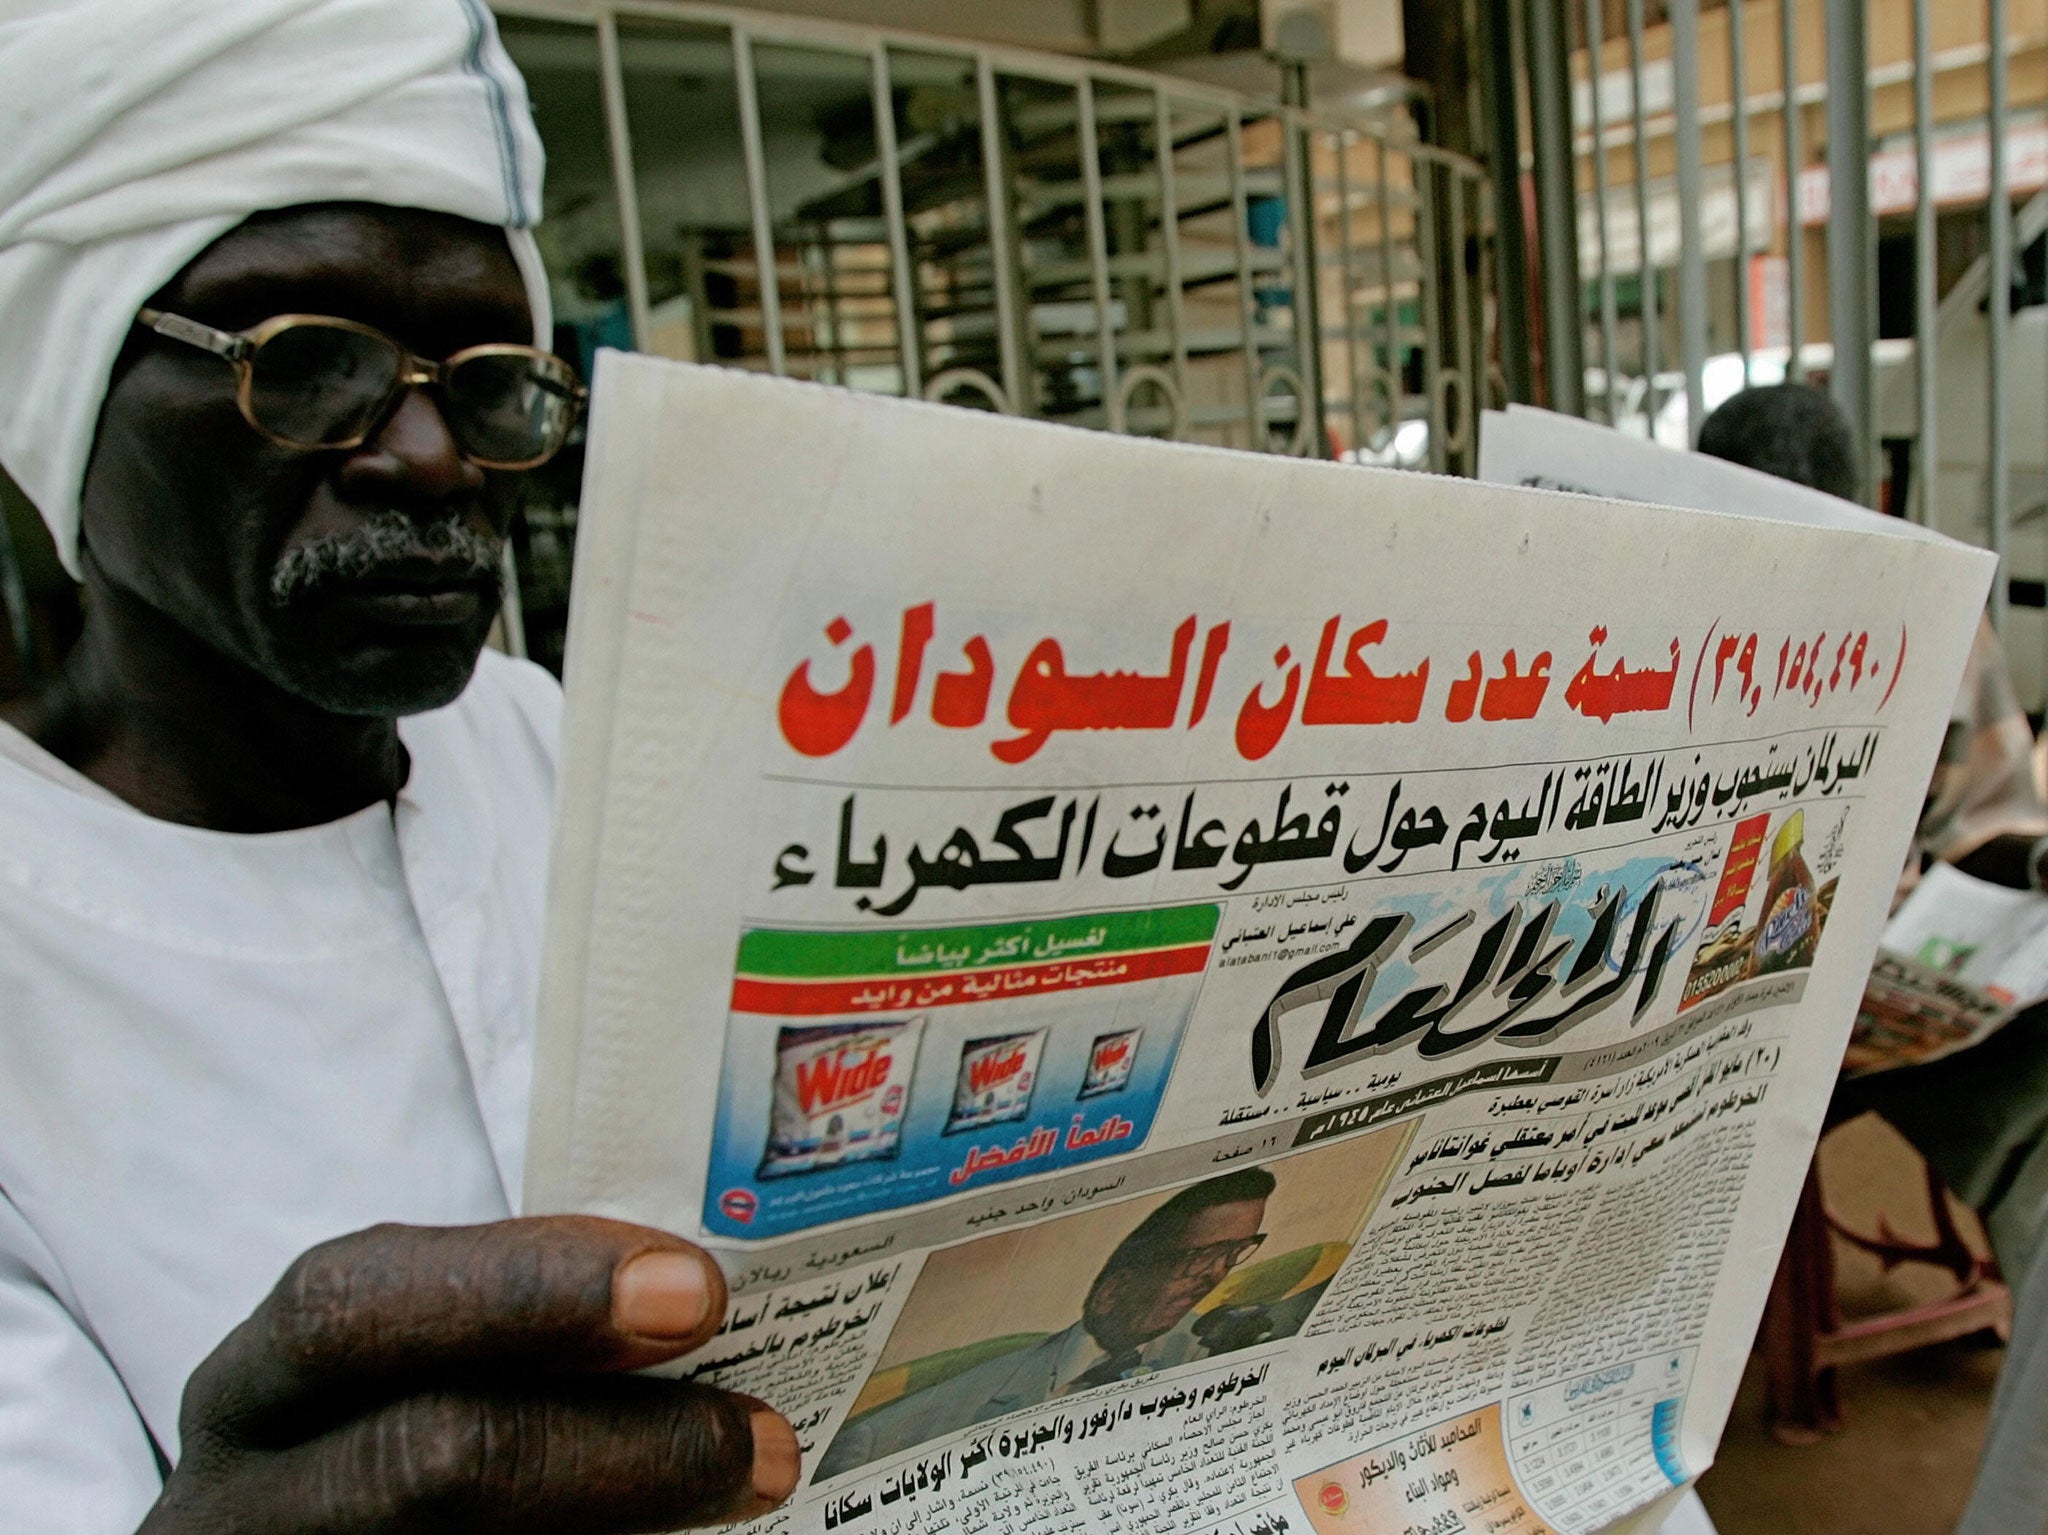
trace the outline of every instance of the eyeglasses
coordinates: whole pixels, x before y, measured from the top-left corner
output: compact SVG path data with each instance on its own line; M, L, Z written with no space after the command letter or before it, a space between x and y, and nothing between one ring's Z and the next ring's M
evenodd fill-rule
M1258 1249L1265 1240L1265 1233L1259 1233L1248 1237L1207 1244L1203 1246L1160 1255L1158 1266L1168 1279L1192 1279L1220 1271L1227 1272L1246 1262Z
M509 470L532 469L552 458L566 442L586 394L567 361L537 348L503 342L469 347L438 363L420 358L380 331L347 319L301 314L280 315L242 332L224 332L175 314L143 308L136 322L155 333L218 355L238 371L237 403L248 425L275 444L302 451L354 449L372 437L407 389L432 388L459 451L480 467Z

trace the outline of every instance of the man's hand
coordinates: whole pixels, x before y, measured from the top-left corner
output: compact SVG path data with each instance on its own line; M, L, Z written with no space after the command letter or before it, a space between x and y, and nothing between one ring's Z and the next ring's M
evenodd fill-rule
M181 1413L182 1457L138 1535L410 1535L414 1532L613 1535L742 1520L765 1512L794 1490L800 1450L789 1424L761 1403L700 1385L628 1374L688 1352L714 1335L725 1313L726 1287L715 1263L693 1246L656 1230L588 1217L551 1217L447 1229L381 1226L310 1249L189 1379Z

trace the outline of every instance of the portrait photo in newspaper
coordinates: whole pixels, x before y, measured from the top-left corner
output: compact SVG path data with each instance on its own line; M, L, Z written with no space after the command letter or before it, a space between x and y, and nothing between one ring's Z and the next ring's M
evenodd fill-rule
M821 1479L989 1420L1091 1388L1116 1384L1296 1335L1345 1259L1409 1139L1407 1127L1391 1127L1317 1150L1214 1175L1165 1194L1104 1206L945 1249L926 1264L866 1384L820 1464Z

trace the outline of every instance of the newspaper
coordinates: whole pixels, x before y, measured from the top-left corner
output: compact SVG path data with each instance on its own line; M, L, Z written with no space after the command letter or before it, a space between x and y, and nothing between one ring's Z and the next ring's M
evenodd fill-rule
M2010 889L1980 880L1939 862L1929 869L1885 929L1844 1065L1854 1074L1924 1063L1978 1044L2024 1008L2048 997L2048 898L2035 891Z
M1724 460L1670 449L1586 420L1514 404L1503 411L1482 413L1479 478L1490 483L1569 492L1850 531L1863 531L1916 542L1947 543L1942 534L1902 519L1884 516L1834 496Z
M761 1530L892 1535L1581 1534L1633 1520L1707 1467L1734 1394L1990 575L1980 552L1877 531L1708 515L1142 441L607 353L599 367L569 649L568 706L526 1207L599 1212L677 1229L721 1255L734 1296L723 1334L681 1369L772 1402L798 1426L806 1480Z

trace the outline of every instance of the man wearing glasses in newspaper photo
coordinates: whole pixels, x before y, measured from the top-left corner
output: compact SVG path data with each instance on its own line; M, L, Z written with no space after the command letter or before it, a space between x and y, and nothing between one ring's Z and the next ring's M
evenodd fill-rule
M1265 1242L1260 1226L1275 1177L1260 1167L1190 1185L1157 1207L1120 1241L1087 1288L1080 1319L1026 1350L996 1358L867 1414L840 1434L819 1466L822 1479L955 1430L1097 1386L1116 1383L1275 1337L1272 1324L1235 1336L1206 1336L1199 1319L1187 1326L1196 1305Z
M1308 1320L1391 1173L1407 1133L1399 1127L1184 1185L1175 1192L1061 1217L1021 1231L996 1234L937 1255L927 1264L870 1377L819 1463L819 1482L961 1430L1061 1398L1294 1337Z
M686 1353L718 1329L726 1290L715 1263L666 1233L597 1219L510 1220L521 1178L560 692L541 669L481 650L497 613L521 477L566 446L583 391L552 345L548 292L530 227L539 216L541 159L524 88L478 0L36 0L0 7L0 464L41 513L84 598L83 632L54 681L0 716L0 1525L40 1535L194 1531L641 1530L751 1517L788 1495L799 1470L794 1432L763 1403L629 1372Z

